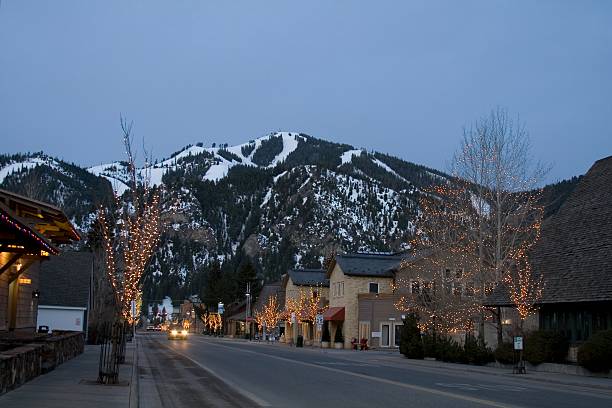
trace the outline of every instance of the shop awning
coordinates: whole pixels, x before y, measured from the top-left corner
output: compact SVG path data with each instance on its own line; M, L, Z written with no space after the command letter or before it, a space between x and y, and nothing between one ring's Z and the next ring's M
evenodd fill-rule
M344 321L345 319L345 308L343 307L330 307L323 313L323 317L325 321Z

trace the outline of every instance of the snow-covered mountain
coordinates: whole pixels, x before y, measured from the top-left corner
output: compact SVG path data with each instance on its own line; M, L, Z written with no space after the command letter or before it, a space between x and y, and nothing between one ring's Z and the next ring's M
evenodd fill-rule
M348 251L401 251L414 232L414 220L418 210L418 199L422 188L445 181L448 175L391 156L331 142L294 132L276 132L238 145L206 147L201 144L186 147L169 157L139 169L140 174L164 190L165 200L173 210L165 221L168 227L157 255L152 263L153 275L146 285L151 297L195 292L200 273L214 261L233 266L246 256L252 259L265 279L274 280L289 267L315 267L321 265L324 255L332 249ZM86 231L93 217L94 204L112 197L111 188L121 195L127 190L125 162L118 161L85 169L39 153L26 155L0 156L0 187L27 194L26 185L36 185L36 179L46 179L45 184L38 184L37 197L62 206L82 230ZM55 189L48 189L50 180L54 180Z

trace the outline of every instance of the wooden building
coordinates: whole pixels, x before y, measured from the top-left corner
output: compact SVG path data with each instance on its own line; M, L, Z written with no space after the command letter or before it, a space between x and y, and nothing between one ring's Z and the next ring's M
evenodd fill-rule
M22 334L33 334L35 330L38 310L40 265L42 261L60 253L56 245L73 242L81 238L64 213L57 207L0 189L0 334L15 336Z
M595 332L612 328L612 156L596 161L556 213L544 221L540 241L536 245L531 256L532 268L535 274L543 277L544 287L534 328L557 331L565 335L571 343L578 344L587 339ZM509 300L507 288L499 286L488 300L486 305L506 308L506 323L511 326L516 324L516 317L512 317L513 306Z

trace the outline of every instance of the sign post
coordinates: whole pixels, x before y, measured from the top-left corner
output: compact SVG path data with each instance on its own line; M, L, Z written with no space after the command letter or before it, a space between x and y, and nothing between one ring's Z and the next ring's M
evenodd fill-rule
M133 300L131 302L131 313L133 321L133 336L135 339L136 329L136 302L137 301Z
M513 374L526 374L525 363L523 359L523 348L524 350L523 337L521 336L515 336L513 344L515 352L515 357L517 352L519 353L519 358L513 370Z

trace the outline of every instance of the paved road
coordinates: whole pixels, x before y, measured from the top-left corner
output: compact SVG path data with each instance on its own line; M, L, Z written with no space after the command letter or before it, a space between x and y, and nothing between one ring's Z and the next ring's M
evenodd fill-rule
M595 388L539 383L514 377L495 376L472 372L411 365L409 361L400 359L389 361L375 353L339 353L331 351L300 349L194 336L185 341L168 341L165 336L158 334L141 335L141 367L140 375L141 387L141 408L195 406L244 407L257 406L322 408L327 407L522 407L612 407L612 379L610 389Z

